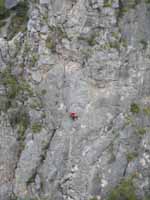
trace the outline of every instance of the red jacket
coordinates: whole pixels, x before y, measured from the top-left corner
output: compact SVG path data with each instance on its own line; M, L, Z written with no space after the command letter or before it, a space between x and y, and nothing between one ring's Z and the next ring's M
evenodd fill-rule
M70 115L70 117L74 120L78 118L78 116L76 112L71 112Z

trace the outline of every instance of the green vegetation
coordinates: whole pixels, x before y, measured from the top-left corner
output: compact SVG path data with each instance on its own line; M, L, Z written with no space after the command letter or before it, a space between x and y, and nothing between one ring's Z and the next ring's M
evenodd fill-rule
M96 44L96 40L94 36L92 36L88 38L87 37L87 41L90 46L95 46Z
M146 134L146 128L142 127L138 127L137 126L136 131L139 135L143 135Z
M48 36L46 42L46 47L52 50L52 52L55 52L56 50L56 43L52 37L50 36Z
M130 112L132 113L131 115L127 115L126 118L126 123L125 123L128 127L128 125L133 127L135 132L138 135L136 136L140 136L140 137L146 134L149 129L148 128L148 127L141 124L140 126L137 120L136 122L136 118L134 118L134 115L139 114L138 117L139 118L146 116L148 116L149 118L150 114L150 106L144 106L144 107L142 110L139 105L135 103L132 103L130 106ZM130 158L129 159L130 161Z
M150 195L146 196L145 196L143 200L150 200Z
M13 15L11 19L11 23L9 27L8 28L8 38L11 39L15 36L14 35L18 33L19 32L24 32L26 30L26 26L28 19L28 3L27 1L23 1L23 2L18 3L18 5L11 10L14 11L15 14Z
M42 108L42 104L40 100L38 99L33 99L33 100L30 105L31 108L36 110L40 110Z
M110 48L120 49L120 43L118 41L114 41L109 43Z
M112 3L111 0L105 0L104 3L104 7L112 7Z
M78 40L80 40L84 41L88 43L88 45L93 46L95 46L97 42L96 43L96 38L98 35L99 34L95 32L95 33L90 34L92 35L86 36L80 36L79 35Z
M135 133L139 135L140 136L144 135L145 133L146 135L147 129L146 127L141 127L135 124L137 123L135 121L131 121L129 118L129 121L127 117L127 120L126 125L128 126L129 125L133 127L135 131Z
M138 154L137 152L131 152L127 153L126 157L127 155L127 161L130 162L137 158Z
M7 90L6 89L6 94L8 98L8 99L12 99L16 97L18 95L19 91L19 85L15 76L11 74L11 70L9 68L5 70L1 75L1 82L5 87Z
M20 115L20 119L18 121L18 130L20 138L23 138L24 140L24 134L30 123L29 116L27 112L25 111L23 112L21 112Z
M5 26L6 22L2 20L0 22L0 28L4 26Z
M4 8L5 0L0 0L0 12L1 10L2 9Z
M127 48L128 44L128 42L126 38L120 38L118 33L112 32L112 34L113 40L108 42L104 47L104 48L108 49L113 48L111 49L115 49L119 51L120 51L120 50L122 47Z
M33 95L32 89L31 88L29 84L25 81L21 75L20 75L18 79L13 73L12 75L11 67L7 67L4 71L0 73L0 85L4 87L4 91L2 96L1 94L0 103L0 112L4 112L8 114L9 121L11 126L17 130L18 134L18 138L19 140L23 140L24 139L24 135L26 130L30 124L30 121L29 116L27 110L27 108L24 103L28 98L28 97Z
M23 77L20 81L19 79L19 85L20 91L21 93L25 93L29 96L31 96L29 97L33 96L33 91L30 85L29 86L29 82L28 84L24 79L23 81Z
M120 2L119 9L117 11L117 17L118 19L123 17L129 10L129 8L125 6L121 3L121 0Z
M147 41L143 39L141 40L140 41L141 45L142 43L143 49L146 49L148 45Z
M120 41L121 45L125 48L128 46L128 42L127 39L122 37Z
M143 111L146 116L150 116L150 106L146 106L148 107L144 107L143 110Z
M12 109L9 113L9 119L10 123L13 128L17 128L18 132L18 138L19 140L23 140L24 139L24 135L26 130L28 127L30 123L30 121L29 116L25 108L15 108L17 109Z
M61 40L62 38L66 38L67 36L67 35L63 27L59 26L51 26L50 28L52 33L54 33L57 39Z
M11 16L11 22L9 26L8 27L8 39L12 39L16 33L25 31L26 30L26 26L28 19L28 1L22 1L17 4L18 5L11 9L10 10L5 8L5 0L0 0L0 27L4 26L6 24L6 20L4 20L10 16Z
M130 109L131 113L136 114L138 114L140 111L140 106L139 108L138 104L134 103L132 103L130 107Z
M36 54L32 54L31 57L31 64L32 62L31 67L35 66L35 65L38 60L38 55Z
M130 0L130 2L129 0L127 4L128 8L132 8L133 9L139 4L141 0Z
M132 116L128 115L127 117L126 115L126 125L133 125L134 123Z
M48 37L47 38L46 43L46 47L50 49L51 49L52 52L56 52L56 47L57 43L61 43L61 42L63 38L67 38L67 35L63 27L59 26L55 27L56 26L49 26L50 33Z
M127 179L123 179L118 186L117 186L112 190L108 196L107 200L137 200L136 194L135 193L135 189L132 180L134 178L125 178Z
M36 122L34 123L33 123L31 128L33 133L39 133L41 131L42 127L41 123L40 122Z
M6 18L10 15L10 12L9 11L5 9L5 0L0 0L0 20L4 20Z
M35 182L36 174L37 173L33 173L28 179L26 183L28 187L28 185Z
M112 32L111 35L117 40L121 39L120 38L119 33L117 32Z
M144 0L146 1L144 2L149 4L150 2L150 0Z
M120 2L119 7L119 9L117 13L118 17L118 18L123 17L125 13L127 13L130 9L134 9L140 2L142 0L130 0L128 1L118 1Z
M7 111L14 101L17 98L19 98L19 95L23 95L25 93L31 96L32 94L32 90L29 84L24 80L23 81L23 77L20 76L20 80L14 75L11 72L11 68L7 67L4 71L0 73L0 84L2 84L5 88L5 95L7 99L8 100L6 102L7 106L3 106L7 108L6 111ZM23 98L20 99L23 100ZM1 111L1 106L0 109ZM3 99L4 101L4 98Z
M98 200L97 197L93 197L89 200Z

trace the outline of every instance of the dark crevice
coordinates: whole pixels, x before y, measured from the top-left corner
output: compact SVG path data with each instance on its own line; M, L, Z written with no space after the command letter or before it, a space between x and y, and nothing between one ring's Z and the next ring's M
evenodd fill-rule
M57 130L58 129L53 129L51 136L47 145L44 147L43 152L41 155L39 163L35 169L32 175L27 182L27 186L31 185L29 184L35 182L35 179L38 173L38 171L43 163L47 156L48 151L50 147L54 137Z
M127 162L124 169L123 173L123 177L127 176L126 175L127 170L129 162Z

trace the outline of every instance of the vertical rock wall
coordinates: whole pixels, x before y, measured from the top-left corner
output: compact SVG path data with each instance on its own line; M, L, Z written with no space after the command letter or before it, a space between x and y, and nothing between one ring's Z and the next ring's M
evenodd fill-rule
M0 200L23 200L27 199L36 200L81 200L102 199L111 200L118 198L112 191L119 195L122 186L124 190L121 194L125 196L127 200L135 200L149 198L150 192L150 172L149 167L150 159L149 155L150 147L150 85L150 56L149 29L150 19L149 15L150 3L144 0L139 1L103 0L41 0L39 1L28 1L27 20L22 19L17 30L13 31L14 34L8 37L12 18L22 11L20 5L9 10L9 18L5 18L5 25L1 27L0 50L0 69L1 73L0 92L0 108L1 112L0 125ZM74 121L70 116L70 112L75 112L78 117ZM22 24L26 21L27 27L22 29Z

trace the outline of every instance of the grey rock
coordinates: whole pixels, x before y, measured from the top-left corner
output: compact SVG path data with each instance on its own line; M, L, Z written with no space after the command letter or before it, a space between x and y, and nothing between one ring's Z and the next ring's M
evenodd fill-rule
M63 0L49 1L41 0L40 2L30 1L28 26L24 35L18 33L10 42L5 39L0 39L0 68L2 72L9 66L12 74L16 77L17 81L21 79L29 83L33 91L29 93L26 100L22 99L17 95L11 101L7 113L0 112L0 121L1 125L0 134L0 199L7 200L14 194L19 198L29 198L63 200L87 200L93 197L100 199L107 199L108 195L113 188L118 185L123 178L133 177L133 183L139 200L150 195L150 155L150 136L149 131L150 117L150 79L149 68L150 64L149 21L149 6L144 0L137 4L133 1L123 1L113 0L108 4L102 0ZM29 118L27 129L22 137L22 141L17 140L18 136L16 131L17 127L6 126L5 122L10 120L8 115L15 105L26 106ZM7 84L0 83L0 91L3 96L10 87L17 89L16 85L11 86L13 80L9 79ZM49 48L48 37L55 43L55 51ZM127 8L119 11L127 11L122 13L118 12L120 8L120 2ZM0 105L3 105L5 99L0 95ZM19 91L19 95L26 95L27 91ZM72 111L77 114L76 120L71 115ZM17 52L16 41L21 43ZM23 71L18 68L21 64Z
M42 79L42 75L41 72L40 72L36 71L38 72L33 72L32 75L33 82L34 81L38 83L40 83Z
M14 132L13 131L10 126L7 117L2 117L1 115L0 121L0 125L1 129L0 134L1 139L0 142L0 150L1 148L0 155L0 177L1 181L0 182L0 199L4 200L9 200L11 195L12 195L12 188L13 178L14 174L13 173L15 169L19 151L19 145L17 142L16 137L16 133Z
M49 2L49 0L40 0L40 4L48 4Z
M18 2L17 0L5 0L5 7L9 9L12 8L16 6Z

